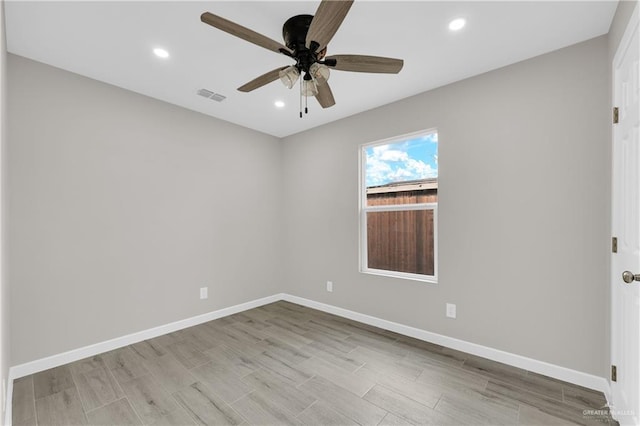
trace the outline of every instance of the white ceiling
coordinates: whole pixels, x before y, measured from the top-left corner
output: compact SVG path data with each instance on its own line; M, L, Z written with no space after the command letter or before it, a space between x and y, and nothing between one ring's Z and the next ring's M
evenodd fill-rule
M282 137L367 110L447 84L607 33L618 1L459 2L455 1L356 1L328 48L328 54L361 54L403 58L406 64L398 75L333 72L329 81L336 100L336 106L322 110L313 97L309 99L310 113L301 119L298 115L299 101L297 89L289 90L277 81L249 93L238 92L236 88L269 70L292 63L290 59L249 43L202 23L199 18L204 10L220 15L282 43L281 26L292 15L313 13L320 1L242 1L174 2L162 1L122 2L70 1L65 2L8 0L5 4L7 48L10 52L266 133ZM228 96L220 103L195 95L200 87ZM468 25L456 34L448 30L448 22L455 17L465 17ZM164 60L154 57L152 49L159 46L167 49L171 56ZM286 102L286 108L276 109L273 104L277 99Z

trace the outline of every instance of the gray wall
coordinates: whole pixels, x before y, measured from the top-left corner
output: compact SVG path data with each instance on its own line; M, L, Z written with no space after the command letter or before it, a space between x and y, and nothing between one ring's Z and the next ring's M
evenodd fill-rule
M292 294L589 373L603 376L607 286L609 179L609 91L606 35L592 40L422 94L284 139L284 154L285 284ZM439 131L439 284L431 284L358 273L358 148L360 144L433 127ZM458 319L445 318L445 302L457 303ZM334 281L334 293L325 292L325 281Z
M15 365L273 294L281 291L279 234L281 206L281 143L278 139L13 55L8 56L9 171L9 251L12 315L12 364ZM201 286L209 286L209 300L198 300Z

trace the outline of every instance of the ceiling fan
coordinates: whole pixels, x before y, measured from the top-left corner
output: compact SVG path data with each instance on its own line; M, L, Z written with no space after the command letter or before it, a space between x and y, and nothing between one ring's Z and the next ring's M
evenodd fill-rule
M279 79L289 88L293 88L301 74L300 85L301 105L303 97L314 96L324 109L335 105L334 96L327 82L331 69L343 71L378 73L397 73L403 68L403 60L383 57L360 55L338 55L326 56L327 46L342 23L352 5L353 0L322 0L315 15L299 15L291 17L283 24L283 33L284 45L252 30L208 12L201 14L201 21L230 34L267 49L287 56L295 60L295 65L276 68L254 79L237 89L242 92L249 92Z

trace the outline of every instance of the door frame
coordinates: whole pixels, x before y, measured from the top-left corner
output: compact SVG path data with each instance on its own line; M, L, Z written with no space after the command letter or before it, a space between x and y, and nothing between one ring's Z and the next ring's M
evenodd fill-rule
M640 7L637 3L633 12L626 26L622 37L617 47L611 63L611 97L612 107L617 107L616 103L619 101L616 97L616 85L618 82L616 78L616 64L620 60L620 56L628 47L632 40L634 33L640 25L639 18L639 11ZM609 279L610 299L609 297L610 309L609 315L610 321L610 349L609 356L611 365L615 364L614 356L616 349L614 343L615 336L614 335L615 327L619 325L615 316L616 308L614 294L614 285L618 284L621 279L619 275L619 271L614 270L614 253L610 251L610 270ZM616 236L613 228L614 224L614 194L616 190L614 186L613 178L615 131L615 125L612 124L611 131L611 152L612 156L611 161L612 170L611 195L611 220L610 225L611 233L611 237ZM620 421L625 419L617 415L616 411L613 406L614 386L610 376L608 378L609 388L607 398L611 411L613 417ZM640 407L640 401L636 401L637 406Z

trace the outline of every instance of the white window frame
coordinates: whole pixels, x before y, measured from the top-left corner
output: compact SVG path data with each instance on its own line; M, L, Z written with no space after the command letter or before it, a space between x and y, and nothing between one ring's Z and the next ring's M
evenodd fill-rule
M405 204L369 206L367 204L366 181L366 149L375 146L397 143L420 136L437 133L437 128L433 128L373 142L366 143L359 146L359 204L360 218L359 239L360 261L360 272L368 274L425 282L434 284L438 282L438 203ZM427 275L370 268L368 266L367 225L367 213L373 212L394 211L409 211L412 210L433 210L434 232L434 275Z

